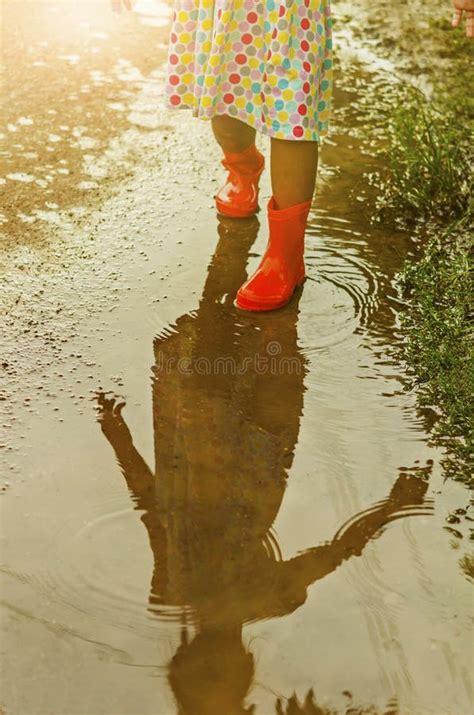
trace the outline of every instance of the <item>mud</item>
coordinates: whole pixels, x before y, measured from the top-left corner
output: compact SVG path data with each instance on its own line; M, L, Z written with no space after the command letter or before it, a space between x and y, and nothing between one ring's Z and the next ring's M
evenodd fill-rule
M413 248L409 235L371 222L374 198L369 179L378 166L376 137L368 131L378 110L369 97L390 91L394 69L346 31L339 30L340 66L334 123L322 152L318 185L307 234L307 282L287 309L258 317L234 309L232 296L265 248L265 211L244 222L216 216L212 197L224 175L208 124L163 108L164 11L151 23L140 15L113 21L100 3L6 3L5 17L17 38L7 53L11 74L7 158L2 282L3 448L2 453L2 707L8 715L234 714L239 713L397 712L409 715L467 715L472 712L469 561L465 549L471 518L463 485L443 482L440 450L429 445L426 414L417 412L415 395L404 390L404 370L394 359L400 303L393 278ZM44 151L74 167L74 175L56 174L47 187L37 183L52 163ZM71 94L90 83L91 72L101 72L102 81L76 106L90 115L77 119ZM46 61L49 81L35 80L30 65ZM32 174L29 191L7 174ZM262 184L261 207L270 197L268 170ZM47 142L45 136L62 132L67 139ZM269 144L259 136L259 147L269 159ZM107 167L107 172L87 173L85 166ZM30 165L21 153L38 154ZM78 145L81 136L99 143Z

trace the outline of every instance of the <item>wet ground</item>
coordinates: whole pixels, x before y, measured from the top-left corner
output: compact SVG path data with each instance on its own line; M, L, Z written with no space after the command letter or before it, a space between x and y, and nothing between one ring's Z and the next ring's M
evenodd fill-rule
M244 222L217 217L212 197L224 175L208 124L163 107L163 64L166 47L166 12L113 19L102 2L38 2L6 2L4 10L8 91L2 187L5 191L2 262L2 428L2 682L0 706L7 715L201 715L297 713L370 712L416 715L467 715L472 712L470 615L472 603L466 548L470 522L463 485L443 481L439 450L428 445L429 414L417 412L415 396L403 390L403 370L392 353L400 337L395 276L412 245L409 236L370 221L373 199L367 176L379 166L367 129L379 120L373 93L390 91L394 68L339 28L340 65L335 119L321 156L321 169L307 236L307 282L290 306L271 315L244 314L233 307L233 296L265 246L265 212ZM262 184L262 208L270 196L268 171ZM259 146L268 158L269 144L259 136Z

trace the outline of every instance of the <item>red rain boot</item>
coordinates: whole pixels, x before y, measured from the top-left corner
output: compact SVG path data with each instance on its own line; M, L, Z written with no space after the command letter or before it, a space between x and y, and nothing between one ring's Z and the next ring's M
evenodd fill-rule
M247 217L255 213L258 208L258 184L259 178L264 168L264 157L257 149L254 143L243 151L236 153L224 152L224 158L221 163L229 172L226 183L218 192L216 198L216 205L219 212L227 216L241 218Z
M311 204L311 200L280 210L275 209L275 201L272 196L268 204L269 234L268 244L259 266L255 272L238 291L236 299L236 305L244 310L257 311L268 311L282 307L290 300L295 288L303 282L305 277L304 254L304 237L307 219Z

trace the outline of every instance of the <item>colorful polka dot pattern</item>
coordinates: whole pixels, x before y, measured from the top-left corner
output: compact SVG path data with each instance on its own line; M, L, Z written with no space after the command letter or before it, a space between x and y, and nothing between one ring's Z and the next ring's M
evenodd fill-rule
M194 116L209 119L218 114L227 114L242 120L265 135L281 139L318 141L320 136L327 132L331 106L332 84L332 50L330 0L175 0L168 55L167 102L168 107L191 109Z

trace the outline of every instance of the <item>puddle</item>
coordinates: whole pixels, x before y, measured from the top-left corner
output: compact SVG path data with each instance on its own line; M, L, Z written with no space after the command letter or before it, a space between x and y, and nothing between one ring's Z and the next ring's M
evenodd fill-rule
M90 173L73 176L74 187L107 180L93 169L121 163L130 176L118 183L95 210L80 205L75 193L24 208L26 215L49 225L45 239L31 246L26 240L7 250L2 291L7 330L2 359L8 379L2 392L6 440L2 456L2 612L4 685L0 705L10 715L45 713L124 715L328 713L371 712L410 715L467 715L472 712L470 615L472 600L465 565L468 523L463 486L443 481L439 450L429 446L424 416L417 412L414 395L403 391L403 373L392 354L399 332L395 276L411 246L410 236L370 222L371 189L363 175L377 168L363 130L364 89L369 80L346 51L333 130L322 152L320 177L307 235L307 282L287 308L269 315L246 314L233 308L234 293L258 261L265 245L265 211L246 221L217 218L212 197L223 175L208 124L157 108L162 72L146 68L137 39L129 41L131 65L119 64L120 73L141 65L140 81L126 98L122 133L95 132L95 109L87 121L58 116L53 123L71 127L72 140L101 139L77 148ZM261 208L271 195L267 170L262 185ZM370 81L391 83L381 66ZM29 106L15 111L41 125ZM73 41L62 55L83 55ZM119 80L114 69L103 70L103 79ZM269 160L269 144L259 137L260 148ZM112 35L92 38L107 48ZM109 34L90 22L87 32ZM445 520L458 509L456 524ZM138 23L136 36L149 31Z

